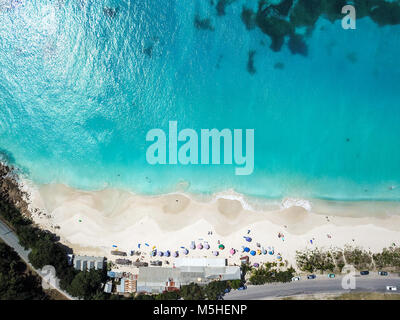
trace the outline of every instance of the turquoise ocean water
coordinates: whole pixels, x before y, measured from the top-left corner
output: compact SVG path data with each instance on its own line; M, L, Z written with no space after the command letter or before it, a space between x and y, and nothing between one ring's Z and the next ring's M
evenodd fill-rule
M292 54L285 44L278 53L269 48L271 40L257 28L248 31L241 19L242 7L257 8L256 1L236 1L225 8L225 15L219 15L210 1L177 0L107 1L43 1L14 1L0 6L0 149L36 183L60 182L75 187L93 190L108 187L122 188L136 192L155 194L173 191L179 181L189 182L189 192L208 193L232 189L244 194L269 198L295 197L355 200L366 199L400 200L400 194L400 180L400 25L379 26L368 17L357 20L357 30L342 30L340 19L333 23L320 17L312 33L306 36L308 55ZM153 128L167 129L170 120L178 120L178 128L255 129L255 170L251 176L234 176L234 166L180 165L150 166L146 161L146 132ZM210 19L204 28L196 28L194 21L196 16ZM249 70L249 54L254 51L253 70Z

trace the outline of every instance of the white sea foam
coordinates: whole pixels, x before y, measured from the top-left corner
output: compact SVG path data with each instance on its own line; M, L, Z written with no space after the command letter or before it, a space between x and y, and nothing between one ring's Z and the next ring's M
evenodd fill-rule
M233 190L228 190L228 191L217 193L214 196L214 201L216 201L219 199L236 200L240 202L243 208L243 209L251 211L256 211L253 206L250 205L243 195L238 193Z
M298 207L303 207L305 210L310 211L311 211L312 207L312 203L309 201L304 199L290 198L286 198L282 200L281 205L281 209L288 209L288 208L297 206Z

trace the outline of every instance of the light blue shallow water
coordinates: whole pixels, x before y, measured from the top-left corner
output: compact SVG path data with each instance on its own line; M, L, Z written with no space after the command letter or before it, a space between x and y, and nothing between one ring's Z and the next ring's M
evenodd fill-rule
M290 196L313 198L400 200L400 187L390 190L390 186L400 185L400 25L379 27L367 17L357 21L357 30L342 30L340 20L333 24L321 17L308 40L308 56L292 55L286 45L279 53L269 50L270 39L259 30L247 30L240 17L243 4L254 7L255 1L238 1L227 7L225 16L218 16L209 1L45 1L26 1L15 8L0 8L0 148L37 183L59 182L84 189L99 189L106 186L126 189L142 193L161 193L173 191L179 181L189 181L189 192L211 193L232 188L241 193L270 198ZM177 120L179 129L188 128L255 128L255 170L251 176L235 176L233 166L150 166L146 161L146 132L153 128L167 129L169 120ZM193 23L196 12L203 17L210 17L215 30L198 30ZM254 58L255 74L249 74L247 67L249 50L256 50ZM119 7L115 17L105 16L103 6ZM284 69L274 68L275 63L284 63Z

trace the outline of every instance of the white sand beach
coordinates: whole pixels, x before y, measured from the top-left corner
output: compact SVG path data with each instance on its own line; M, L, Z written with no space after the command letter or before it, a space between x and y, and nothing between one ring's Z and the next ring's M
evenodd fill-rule
M228 258L229 264L239 264L243 246L247 246L252 250L274 248L274 255L261 255L251 256L251 263L276 260L279 253L290 265L294 265L296 251L315 248L342 248L346 245L358 246L376 252L393 244L400 245L400 204L395 202L332 202L319 200L307 201L296 199L286 199L281 202L265 202L264 206L257 205L257 210L240 195L230 192L216 195L210 199L201 201L190 195L181 193L156 196L136 195L126 191L110 189L89 192L78 190L59 184L35 186L25 180L25 186L30 193L32 218L38 225L59 235L62 242L71 247L76 254L93 255L103 255L110 258L110 252L115 246L122 251L138 250L139 243L143 261L156 260L168 261L171 265L174 258L152 258L149 254L154 246L160 251L180 251L182 246L189 249L188 257L212 257L212 251L218 251L220 257ZM196 244L208 242L212 248L190 250L189 246L193 240ZM238 252L232 256L229 252L232 247ZM225 250L218 250L218 244L224 244ZM245 240L245 236L252 237L251 243ZM284 236L278 237L279 232Z

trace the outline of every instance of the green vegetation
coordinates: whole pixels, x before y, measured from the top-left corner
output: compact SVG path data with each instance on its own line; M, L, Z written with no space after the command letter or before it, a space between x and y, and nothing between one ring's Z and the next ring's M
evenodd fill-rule
M281 270L279 266L275 263L268 262L258 268L253 268L250 272L250 276L249 280L250 284L256 285L260 285L268 283L279 282L290 282L296 271L291 267L286 270Z
M336 255L329 252L324 252L318 249L301 252L298 251L296 254L296 261L297 265L300 270L309 272L311 273L315 271L320 271L322 272L327 271L334 272L336 268L335 262L334 258Z
M57 241L55 235L48 231L44 231L33 225L33 222L22 214L20 209L13 204L18 202L21 208L26 207L26 203L23 199L22 193L19 189L14 179L10 177L9 173L13 170L6 166L0 165L0 184L8 186L0 191L0 217L4 220L13 228L19 239L21 245L26 249L32 249L28 257L34 268L39 269L47 265L55 266L57 276L60 280L60 287L73 296L82 297L86 299L93 299L106 298L107 296L100 291L101 284L106 280L106 270L91 272L84 272L76 271L72 266L68 265L67 255L71 250ZM7 281L1 283L9 284ZM22 293L20 296L25 297Z
M343 267L347 264L352 265L358 270L376 270L387 269L393 271L400 271L400 248L394 246L383 249L382 252L373 254L370 252L357 247L355 248L347 246L342 250L337 249L328 251L322 251L318 249L310 250L296 253L296 261L298 268L302 271L310 272L318 271L323 272L327 271L332 272L342 272Z
M346 263L354 266L357 270L368 269L368 270L373 269L373 265L372 256L371 252L368 252L360 248L358 248L346 247L343 253L345 258Z
M0 242L0 300L44 300L49 298L42 289L40 278L28 271L27 265L20 259L18 255L13 249L2 242Z
M78 273L74 278L71 283L67 288L68 292L73 296L77 297L81 299L90 299L97 300L106 298L102 291L101 284L106 281L106 274L101 270L97 270L91 269L91 270Z
M400 271L400 247L395 247L394 246L387 248L383 249L382 253L373 254L373 258L376 268L382 269L387 268L393 269L397 271Z
M181 287L180 293L181 297L185 300L204 300L205 298L205 294L203 288L199 285L195 283L190 283L192 284L186 285Z

